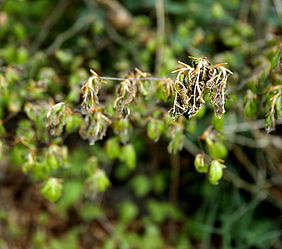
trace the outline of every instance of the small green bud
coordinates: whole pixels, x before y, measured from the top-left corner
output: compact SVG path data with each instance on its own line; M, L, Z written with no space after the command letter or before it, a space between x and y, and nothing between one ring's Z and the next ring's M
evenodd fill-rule
M217 160L213 160L211 163L208 174L208 178L210 183L214 185L217 185L219 180L223 177L223 168L225 168L225 165L221 163L221 162Z
M197 172L202 173L207 173L208 171L208 167L205 163L204 156L203 154L197 154L195 158L194 162L195 170L196 168Z
M51 177L45 183L41 189L41 194L47 199L52 202L53 202L57 201L60 197L62 193L62 180L57 178Z

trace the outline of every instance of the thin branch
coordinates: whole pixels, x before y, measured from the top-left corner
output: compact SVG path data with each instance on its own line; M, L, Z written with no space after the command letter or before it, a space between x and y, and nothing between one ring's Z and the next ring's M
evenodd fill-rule
M143 78L130 78L130 80L142 80L157 81L161 81L169 79L173 80L171 78L159 77L145 77ZM100 76L99 78L103 80L121 81L123 81L127 80L127 78L115 77Z
M57 49L61 47L64 42L72 37L78 33L84 28L89 25L95 20L95 16L92 15L94 14L92 14L84 17L80 18L67 30L59 35L58 36L54 42L49 46L46 52L50 55L51 54Z
M279 18L282 18L282 1L280 0L273 0L276 11Z
M165 35L165 11L164 0L156 0L156 9L157 27L157 42L156 57L155 68L155 72L158 73L163 61L163 55L162 57L163 51L163 46Z
M180 155L178 154L174 155L172 155L170 156L171 160L171 173L170 192L170 200L171 204L175 207L177 207L178 203L178 197L180 182ZM170 219L168 227L169 231L169 235L172 236L174 235L176 231L176 227L174 221Z
M240 132L245 132L247 131L261 129L265 127L265 121L264 119L260 119L256 121L247 122L243 122L235 124L232 124L224 126L224 134L230 134ZM277 126L278 125L282 124L282 119L280 119L276 121Z
M51 12L50 16L45 21L40 29L39 35L37 37L32 47L32 50L33 52L37 50L42 44L48 35L50 31L52 28L60 18L64 12L68 5L71 0L60 0Z
M196 155L201 152L201 149L191 141L187 138L184 138L184 143L183 145L184 149L185 149L191 154L195 156Z

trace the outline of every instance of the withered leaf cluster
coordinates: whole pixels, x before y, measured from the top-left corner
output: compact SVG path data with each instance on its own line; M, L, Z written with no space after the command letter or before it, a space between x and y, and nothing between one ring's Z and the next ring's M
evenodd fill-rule
M177 75L175 81L168 78L155 78L144 72L138 69L128 74L125 78L101 77L94 71L90 69L91 75L83 84L82 89L82 95L81 114L84 122L80 126L79 132L82 138L89 140L90 144L94 144L98 140L103 139L109 126L113 123L114 133L122 137L123 142L127 140L127 136L130 125L130 114L140 99L141 98L161 99L166 102L175 95L173 107L169 112L171 116L175 119L180 115L184 115L189 118L195 115L205 103L205 94L209 92L211 104L214 106L216 115L219 117L225 112L224 106L225 100L225 90L228 77L232 72L219 64L213 66L206 57L198 58L192 58L192 66L179 62L182 67L174 71ZM48 123L51 130L54 135L62 133L64 125L68 122L68 113L69 107L64 103L59 103L53 107L48 115ZM103 84L109 79L121 81L117 88L117 97L107 99L107 103L100 104L99 99L99 93ZM182 138L175 135L175 145L181 144ZM171 151L176 151L178 147L171 144ZM109 111L106 107L112 106L114 112ZM157 81L159 84L152 84L152 81ZM136 112L134 117L136 118Z
M220 64L212 65L210 61L206 57L198 58L192 57L192 66L186 64L182 62L178 62L182 67L172 72L178 72L174 84L175 96L173 106L169 113L175 120L180 115L184 115L189 118L197 114L198 112L205 103L205 99L204 97L207 92L209 93L211 103L214 107L216 116L220 118L225 111L224 107L225 99L225 91L228 77L232 72Z
M130 110L129 106L135 99L139 93L140 93L145 96L146 96L148 90L145 83L146 83L146 78L150 75L136 68L134 73L130 73L126 78L126 79L122 81L117 89L117 92L118 96L116 99L114 103L114 109L120 114L121 118L127 118L130 114Z
M89 140L90 144L94 144L97 140L101 140L105 135L108 127L111 123L111 121L104 113L103 107L100 105L98 97L99 91L103 83L105 83L94 70L90 70L91 74L92 74L87 81L83 83L82 90L82 96L83 100L81 106L81 111L84 116L84 122L80 128L79 132L82 138Z

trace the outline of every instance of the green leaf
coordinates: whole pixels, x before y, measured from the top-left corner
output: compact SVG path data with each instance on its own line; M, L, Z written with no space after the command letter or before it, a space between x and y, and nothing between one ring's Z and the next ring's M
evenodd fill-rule
M41 194L47 199L52 202L55 202L61 197L62 193L62 188L63 188L62 184L62 180L57 178L51 177L45 182L40 191L41 191Z
M282 117L282 96L281 96L277 98L275 105L276 115L277 119L281 119Z
M169 153L174 154L175 154L179 151L181 151L183 147L184 137L182 129L176 128L175 130L171 136L171 140L168 146L168 149Z
M98 191L100 192L104 192L110 185L110 182L104 171L100 169L97 169L94 174L87 179L87 184L89 187L89 191L90 191L94 193Z
M72 133L76 131L79 130L80 127L83 121L81 117L77 115L70 115L67 120L66 125L66 132L69 133L67 134Z
M246 117L253 118L255 118L257 114L258 110L258 100L257 95L250 90L248 90L246 96L244 98L244 109Z
M121 151L119 143L118 138L110 138L112 139L108 139L106 143L106 150L107 156L111 159L115 159L119 157L120 155L120 149Z
M6 130L4 126L1 122L1 119L0 121L0 137L2 137L6 135Z
M218 141L214 142L209 139L206 140L207 143L209 154L212 158L218 159L219 158L223 159L227 157L228 151L225 145L220 141Z
M269 133L275 130L275 119L274 115L270 114L268 114L265 120L265 128L268 133Z
M281 54L280 48L278 48L275 52L274 50L274 54L272 56L271 61L271 65L272 69L276 68L280 60Z
M149 178L144 175L136 175L138 176L134 177L131 183L131 185L136 196L139 197L144 197L148 194L151 189L151 182Z
M110 182L104 171L100 170L97 170L96 174L95 172L95 179L98 191L100 192L104 192L110 185Z
M214 129L218 131L222 131L223 130L224 122L224 116L223 116L220 118L219 118L215 115L213 115L212 121L212 125Z
M126 164L129 169L135 169L136 165L137 158L136 153L136 152L133 145L131 144L127 144L129 145L124 146L120 154L120 160Z
M205 160L203 159L205 159L203 154L197 154L195 158L194 162L195 170L196 168L197 172L202 173L207 173L208 171L208 165L205 164Z
M65 213L67 209L68 209L76 203L82 198L83 194L83 182L79 181L69 180L71 181L65 181L64 184L64 194L57 204L58 209L63 213Z
M138 214L138 208L133 202L127 201L121 204L119 208L119 215L122 222L127 223L134 219Z
M164 123L162 121L154 119L152 119L148 122L147 129L147 134L149 138L155 142L157 142L159 139L164 130Z
M83 208L78 210L81 217L84 221L89 221L98 218L102 218L104 216L104 212L103 212L102 208L97 205L95 205L92 203L88 204L86 204Z
M214 185L217 185L219 180L222 178L223 174L223 168L225 168L225 165L221 163L221 162L217 160L213 160L211 163L208 174L208 178L210 183Z

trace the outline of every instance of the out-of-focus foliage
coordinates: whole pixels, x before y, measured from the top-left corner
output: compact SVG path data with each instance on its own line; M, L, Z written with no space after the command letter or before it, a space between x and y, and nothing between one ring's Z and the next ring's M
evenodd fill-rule
M79 1L63 0L6 0L0 2L0 235L0 248L70 249L75 248L180 248L281 248L282 172L281 158L282 78L281 45L282 38L282 15L280 1L217 0L148 0L144 1L88 0ZM183 61L181 69L176 61Z

